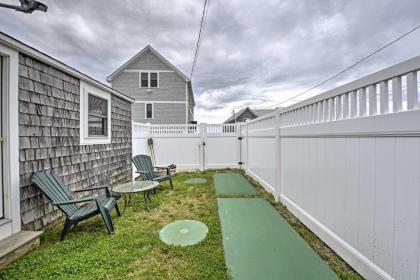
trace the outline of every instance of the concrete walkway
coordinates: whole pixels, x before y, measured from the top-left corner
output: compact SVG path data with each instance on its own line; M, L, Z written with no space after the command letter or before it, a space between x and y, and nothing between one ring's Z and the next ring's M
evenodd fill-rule
M270 279L305 280L308 279L319 280L339 279L333 271L309 245L294 230L264 198L218 198L219 217L221 221L224 251L226 264L233 279L239 280ZM215 184L220 184L220 180L215 180Z

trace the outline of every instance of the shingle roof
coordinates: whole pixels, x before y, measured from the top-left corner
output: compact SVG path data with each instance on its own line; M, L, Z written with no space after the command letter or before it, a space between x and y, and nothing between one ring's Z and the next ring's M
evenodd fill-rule
M277 109L252 109L248 107L246 107L240 110L236 113L228 118L228 119L224 121L224 123L228 123L234 121L236 115L236 119L240 118L240 117L245 111L249 110L255 117L259 117L266 114L270 113L276 110Z
M277 109L252 109L252 112L258 117L259 117L266 114L270 113L276 110Z
M181 71L166 59L159 53L149 45L148 45L144 48L125 63L117 69L111 74L107 77L107 81L110 82L118 75L128 66L142 56L149 51L165 64L170 68L172 69L181 77L187 82L190 82L190 79Z
M25 54L29 56L39 60L48 65L54 66L56 68L75 77L88 83L104 90L122 98L130 102L134 102L134 99L118 91L83 73L60 61L26 44L7 34L0 31L0 42L16 50L20 53Z

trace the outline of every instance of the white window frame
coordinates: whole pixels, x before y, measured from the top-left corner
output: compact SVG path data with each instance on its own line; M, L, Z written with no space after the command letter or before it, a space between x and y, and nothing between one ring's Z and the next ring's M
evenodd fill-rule
M148 104L146 101L144 108L145 114L144 118L146 119L144 120L149 120L154 119L154 115L155 117L154 113L155 109L154 111L154 103L149 102ZM149 103L152 107L152 117L150 118L147 117L147 105L149 105Z
M82 81L80 83L80 144L83 145L106 144L110 144L112 131L111 130L111 94L98 88L86 83ZM88 98L89 94L107 100L108 107L107 118L107 136L89 136L88 131Z
M140 71L139 74L139 86L140 88L151 89L155 89L160 87L160 76L159 71ZM148 83L147 87L143 87L141 83L142 82L141 77L141 76L143 73L147 73L148 77ZM157 87L151 87L151 73L156 73L157 75Z

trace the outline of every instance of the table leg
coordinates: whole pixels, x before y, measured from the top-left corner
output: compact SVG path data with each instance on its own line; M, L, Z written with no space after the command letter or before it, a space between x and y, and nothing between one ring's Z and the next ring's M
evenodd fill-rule
M125 212L128 202L126 195L126 194L123 193L121 194L123 199L124 199L124 203L123 214Z
M147 211L149 211L148 204L149 197L148 196L148 191L144 191L146 192L142 192L144 193L144 197L145 209Z

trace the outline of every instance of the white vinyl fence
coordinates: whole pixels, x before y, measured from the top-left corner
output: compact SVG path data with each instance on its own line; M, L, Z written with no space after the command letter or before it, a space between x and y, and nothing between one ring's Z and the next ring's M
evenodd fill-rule
M133 124L133 154L151 153L146 139L152 138L156 162L160 165L174 163L181 169L198 169L232 167L242 167L251 176L259 182L337 253L362 275L368 279L420 279L420 120L418 71L420 67L420 56L291 106L240 125L147 125Z
M185 169L189 170L193 169L222 168L230 167L235 168L239 167L240 155L240 126L227 124L211 124L189 125L152 125L133 123L133 155L140 154L147 154L152 156L156 161L156 165L168 165L172 163L176 164L178 169ZM152 139L152 144L148 139Z

